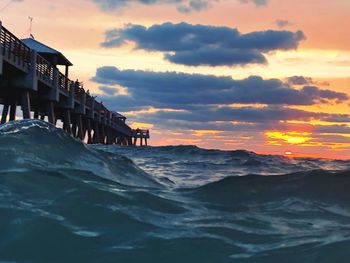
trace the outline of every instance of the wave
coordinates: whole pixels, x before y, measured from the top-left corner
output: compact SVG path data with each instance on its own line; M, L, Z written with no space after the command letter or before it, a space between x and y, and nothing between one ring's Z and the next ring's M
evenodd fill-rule
M65 172L67 170L85 171L93 174L97 177L108 179L121 184L144 187L159 187L160 185L148 174L143 171L133 163L133 161L121 155L107 153L87 146L82 142L65 133L62 129L57 128L50 124L39 120L25 120L16 122L10 122L0 127L0 150L2 153L2 157L0 161L1 172L8 171L36 170Z
M261 202L276 201L285 198L307 198L319 201L337 201L339 204L345 202L350 204L350 198L348 194L348 185L350 185L350 170L340 171L328 171L320 169L302 172L272 176L252 175L227 177L216 182L210 183L192 190L198 196L216 202L230 205L233 202Z

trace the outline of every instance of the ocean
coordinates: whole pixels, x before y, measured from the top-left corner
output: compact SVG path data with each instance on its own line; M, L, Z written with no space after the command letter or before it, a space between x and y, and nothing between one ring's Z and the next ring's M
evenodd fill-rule
M0 263L69 262L145 262L176 263L211 262L348 262L350 257L350 161L303 158L289 158L271 155L260 155L246 151L230 151L206 150L191 146L145 147L127 147L99 145L86 145L47 123L36 120L9 122L0 127Z

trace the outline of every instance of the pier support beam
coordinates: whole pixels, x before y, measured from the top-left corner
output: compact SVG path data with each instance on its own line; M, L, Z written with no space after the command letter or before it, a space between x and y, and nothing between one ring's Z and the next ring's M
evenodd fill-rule
M47 106L47 111L48 119L51 124L55 124L56 122L55 114L54 109L54 104L53 102L49 102Z
M86 122L88 137L88 144L92 144L93 143L92 136L91 120L89 118Z
M106 138L105 131L105 125L102 125L101 129L101 133L100 138L101 136L100 140L101 139L100 143L103 144L105 144L105 136Z
M10 121L15 121L16 119L16 113L17 105L17 101L16 101L11 104L10 113Z
M71 122L71 118L70 111L69 109L66 109L64 113L65 117L64 115L64 130L70 134L72 134Z
M2 124L6 123L7 117L9 111L10 105L6 103L3 107L2 117L1 120L1 124Z
M111 142L110 135L110 131L108 127L106 127L106 143L107 145L111 144L110 140Z
M77 138L77 122L76 118L73 117L72 126L72 133L73 137Z
M39 119L39 110L37 109L35 109L34 114L34 119Z
M29 119L31 118L30 113L30 98L29 91L26 91L21 94L21 106L23 114L23 119Z
M94 130L93 143L98 144L96 143L100 143L100 137L99 126L97 122L95 120L94 125Z
M113 138L113 131L109 128L107 128L107 144L108 144L110 145L114 143Z
M84 138L84 133L83 128L82 117L79 113L77 116L77 124L78 132L77 137L81 139L82 141Z

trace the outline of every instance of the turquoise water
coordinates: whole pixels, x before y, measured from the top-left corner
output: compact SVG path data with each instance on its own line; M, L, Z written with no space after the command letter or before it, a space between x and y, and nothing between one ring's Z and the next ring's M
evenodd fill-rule
M230 151L204 150L193 146L128 148L101 145L87 146L67 135L62 131L40 121L23 121L5 124L0 129L0 262L347 262L350 255L350 161L311 159L291 159L278 156L259 155L245 151Z

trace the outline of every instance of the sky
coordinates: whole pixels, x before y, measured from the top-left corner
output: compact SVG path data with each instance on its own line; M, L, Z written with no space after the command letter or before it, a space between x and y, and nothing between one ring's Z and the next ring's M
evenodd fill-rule
M297 156L324 157L350 159L350 30L345 24L350 14L350 0L344 0L156 0L62 0L58 1L36 0L0 0L0 16L4 26L21 38L26 38L32 33L36 39L62 52L74 65L70 70L70 78L84 81L84 86L108 107L125 115L131 127L151 129L151 145L195 145L205 148L232 150L242 149L266 154L283 154L290 152ZM28 16L34 18L31 33Z

